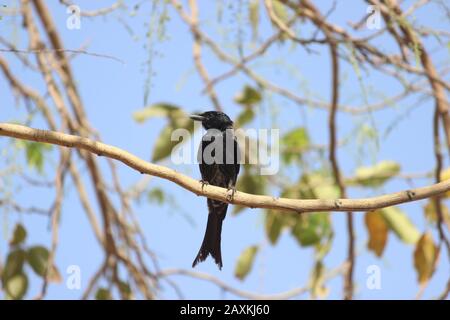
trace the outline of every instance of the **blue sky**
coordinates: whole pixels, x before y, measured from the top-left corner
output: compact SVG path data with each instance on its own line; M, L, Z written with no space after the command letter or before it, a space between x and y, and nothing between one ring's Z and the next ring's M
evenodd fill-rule
M145 62L148 58L145 33L151 10L146 2L133 18L125 12L112 14L103 18L82 18L80 31L65 28L67 16L65 8L56 1L47 1L66 48L77 49L87 44L88 51L117 57L125 63L81 54L72 60L72 68L91 124L100 132L104 142L124 149L144 159L149 159L156 139L165 121L153 118L143 124L136 124L131 114L144 106L144 83L147 77ZM313 264L313 249L299 247L293 237L285 232L275 247L269 244L264 234L262 210L248 209L236 216L229 214L224 224L222 238L223 268L220 272L210 258L195 269L211 274L236 288L268 294L284 291L306 284ZM434 168L432 129L433 102L427 99L405 116L405 110L415 103L417 96L372 115L380 136L380 148L376 153L366 149L359 155L353 132L360 125L372 121L367 117L352 118L347 115L338 115L339 136L349 138L351 143L338 151L339 160L345 175L351 175L357 166L372 164L379 160L393 160L402 164L402 172L426 172ZM134 207L150 246L159 256L162 268L189 268L202 240L206 218L206 201L169 182L154 178L149 185L163 188L184 209L180 211L169 205L159 206L143 200ZM210 100L202 92L203 84L194 70L192 55L192 39L187 27L170 7L170 18L166 32L168 39L151 44L156 53L152 61L153 76L147 104L169 102L191 111L212 109ZM391 232L383 257L379 259L366 249L367 237L362 213L355 213L357 261L355 271L356 299L394 299L413 298L418 289L413 263L413 246L402 243ZM268 79L304 95L310 92L328 102L330 95L330 64L327 48L315 47L316 54L307 54L303 49L276 44L269 51L265 59L273 64L255 63L253 68ZM103 254L96 242L73 186L69 182L63 206L59 244L55 261L65 279L67 266L79 264L82 274L82 289L86 286L90 277L102 262ZM327 143L326 112L297 105L277 96L269 96L267 100L277 105L277 117L270 116L268 101L260 108L261 119L252 124L256 127L279 128L282 133L302 124L309 129L314 143ZM23 222L28 230L28 243L50 245L49 220L40 216L2 213L0 253L3 257L7 249L6 238L17 220ZM345 213L333 213L332 218L335 237L332 248L325 260L326 267L333 268L345 261L347 249L346 242ZM173 276L187 298L235 298L209 283L181 276ZM216 89L227 113L233 118L242 110L232 99L245 84L253 84L251 80L239 75L219 84ZM342 85L341 102L354 105L364 104L354 67L342 62L341 77ZM375 94L393 95L402 88L398 84L379 75L361 71L365 86L371 94L368 101L375 101ZM254 243L262 246L250 275L242 282L233 277L235 263L242 250ZM367 7L359 1L340 1L330 19L337 24L359 21ZM16 201L47 207L53 198L47 190L28 187L14 190ZM431 298L442 292L449 275L448 257L442 250L440 266L424 294L424 298ZM20 48L27 48L27 37L20 27L20 18L3 17L2 36L14 39ZM214 1L200 1L201 22L212 36L219 38ZM436 232L424 220L422 202L400 206L421 232L431 230L437 240ZM397 191L411 186L403 180L395 179L378 190L349 189L349 197L362 197ZM6 55L11 67L24 82L43 91L40 75L27 70L11 55ZM435 5L418 13L416 19L426 26L446 28L444 16ZM2 104L5 110L0 116L0 121L25 121L25 109L16 107L13 96L8 93ZM64 283L49 286L48 298L77 299L83 291L68 289ZM226 45L233 42L238 32L231 13L223 17L226 37L223 48L236 56L236 50ZM374 264L381 268L381 290L368 290L366 268ZM204 48L204 62L213 77L229 69ZM120 180L124 186L130 186L141 178L140 174L119 163ZM342 277L337 277L328 282L330 299L342 298ZM197 165L174 166L169 160L162 163L199 179ZM95 5L90 1L75 1L84 10L106 5L112 1L98 1ZM449 52L444 48L435 54L437 64L449 63ZM264 22L258 31L261 39L272 33L272 27ZM40 287L40 280L33 277L28 297L33 297ZM45 168L46 179L53 179L55 158ZM161 298L176 298L175 291L164 285ZM326 12L332 2L316 1L322 12ZM388 135L383 134L397 117L403 117ZM0 92L9 92L9 86L0 77ZM292 67L293 76L283 68L275 65L281 62ZM415 187L431 183L427 178L413 182ZM135 33L130 34L120 21L125 21ZM392 48L393 44L388 41L379 44L384 48ZM34 127L45 126L38 119L32 123ZM439 49L430 39L430 49ZM18 157L19 163L25 167L23 157ZM245 29L244 37L249 37L249 29ZM307 34L311 26L300 32ZM290 171L282 173L289 177ZM245 47L247 53L253 49ZM186 215L195 223L190 223Z

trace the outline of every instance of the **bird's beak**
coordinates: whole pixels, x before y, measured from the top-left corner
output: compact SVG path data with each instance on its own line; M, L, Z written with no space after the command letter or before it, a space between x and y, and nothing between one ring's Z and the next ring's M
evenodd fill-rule
M194 114L192 115L190 115L190 117L192 120L201 121L205 120L205 117L200 115Z

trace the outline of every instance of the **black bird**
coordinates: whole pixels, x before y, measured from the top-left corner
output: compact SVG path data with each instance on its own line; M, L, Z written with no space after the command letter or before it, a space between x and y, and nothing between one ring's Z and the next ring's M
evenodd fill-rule
M203 137L198 152L198 160L203 184L209 184L226 188L232 191L228 198L231 200L234 194L237 177L240 169L240 158L239 147L233 132L233 123L229 117L223 112L209 111L196 115L192 115L191 119L201 121L203 126L207 131ZM226 215L228 204L224 202L207 198L208 210L208 217L207 226L201 247L192 265L193 268L198 263L204 261L210 253L219 268L222 269L221 242L222 223Z

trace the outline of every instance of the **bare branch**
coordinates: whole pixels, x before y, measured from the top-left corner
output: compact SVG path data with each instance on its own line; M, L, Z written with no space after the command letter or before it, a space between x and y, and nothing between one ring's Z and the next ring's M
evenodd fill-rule
M119 148L85 138L53 131L35 129L20 125L5 123L0 123L0 135L5 136L75 148L115 159L121 162L143 174L147 174L169 180L198 195L234 204L238 204L251 208L268 208L299 212L338 211L368 211L433 197L444 193L450 190L450 179L430 186L407 190L370 198L354 199L298 199L278 198L270 196L256 195L240 192L235 193L233 200L229 200L227 189L209 185L203 185L199 181L166 167L147 162Z

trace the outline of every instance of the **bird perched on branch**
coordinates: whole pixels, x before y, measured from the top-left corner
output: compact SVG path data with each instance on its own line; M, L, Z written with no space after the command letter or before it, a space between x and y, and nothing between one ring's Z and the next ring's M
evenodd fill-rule
M229 189L231 192L227 199L231 201L235 192L236 181L240 168L240 156L239 147L234 134L233 123L229 117L223 112L209 111L196 115L192 115L191 119L202 122L202 125L207 131L203 137L199 147L198 156L198 160L203 184L209 184ZM192 267L206 259L209 254L213 257L220 270L223 266L221 252L221 238L222 224L226 215L228 204L224 202L207 198L208 212L208 218L207 225L203 241L200 249L192 265Z

